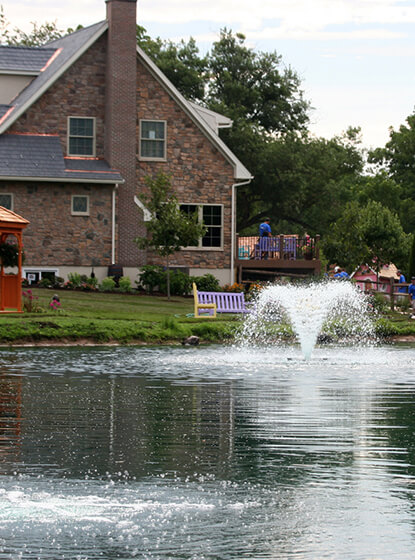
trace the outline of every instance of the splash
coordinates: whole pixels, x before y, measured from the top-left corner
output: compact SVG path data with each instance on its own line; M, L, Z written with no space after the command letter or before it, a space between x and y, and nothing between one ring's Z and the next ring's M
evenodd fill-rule
M354 343L362 344L374 339L375 333L368 299L359 289L349 282L340 281L310 283L306 285L272 285L261 291L255 303L254 310L245 320L239 342L243 345L266 345L285 340L293 333L300 344L302 353L305 359L309 359L318 340Z

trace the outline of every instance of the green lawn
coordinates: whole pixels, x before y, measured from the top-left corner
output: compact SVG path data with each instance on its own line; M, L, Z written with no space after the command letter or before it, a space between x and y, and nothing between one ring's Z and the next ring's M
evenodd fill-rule
M221 316L216 319L193 318L193 298L173 297L170 301L165 297L130 294L91 292L39 289L33 289L33 312L28 313L0 315L0 342L7 343L19 341L48 341L52 340L64 342L87 340L103 343L114 341L123 342L144 342L155 343L169 340L178 341L191 335L196 335L207 341L217 341L232 337L240 322L240 317L232 315ZM49 304L54 292L60 297L61 308L58 312L50 308Z
M241 315L220 314L216 319L193 318L193 298L173 297L170 301L165 297L132 294L106 293L40 289L33 289L35 312L19 314L8 314L0 315L0 343L6 344L26 342L82 343L86 341L100 343L116 342L121 343L153 343L178 342L191 335L199 336L202 341L219 342L232 339L241 325ZM404 314L394 313L383 314L377 322L378 333L386 338L397 335L408 336L415 336L415 320L411 320L409 312ZM57 312L50 308L49 304L54 292L59 295L61 307Z

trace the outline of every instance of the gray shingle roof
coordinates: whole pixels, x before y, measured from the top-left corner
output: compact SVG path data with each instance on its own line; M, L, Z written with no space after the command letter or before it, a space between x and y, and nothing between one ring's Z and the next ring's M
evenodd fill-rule
M0 137L0 179L22 180L26 179L66 181L102 182L114 184L124 182L119 172L110 168L104 160L92 159L69 159L63 157L62 147L58 136L5 134Z
M9 105L1 104L0 105L0 119L8 111L10 107Z
M0 46L0 71L9 71L20 72L39 73L53 55L57 48L24 47L12 46Z
M13 109L2 122L0 120L0 134L6 131L11 124L51 86L72 63L80 57L85 51L108 27L107 21L103 21L75 32L62 38L49 43L44 47L39 48L45 50L49 54L53 50L54 56L48 58L49 63L39 75L34 78L31 82L13 101Z

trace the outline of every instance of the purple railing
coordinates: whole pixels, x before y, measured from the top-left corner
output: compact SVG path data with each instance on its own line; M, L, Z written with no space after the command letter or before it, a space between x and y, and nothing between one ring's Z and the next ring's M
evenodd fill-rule
M310 260L319 258L319 253L318 246L319 236L312 238L308 236L302 237L294 235L277 235L279 236L265 237L261 238L256 236L239 236L237 244L237 258L243 260L248 260L253 259L257 260L272 259L296 260L303 259Z

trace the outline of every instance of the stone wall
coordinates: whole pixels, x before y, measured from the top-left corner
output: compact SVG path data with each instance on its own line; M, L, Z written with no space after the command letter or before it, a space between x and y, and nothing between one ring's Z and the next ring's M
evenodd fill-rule
M60 135L64 155L67 155L67 116L96 117L96 156L104 158L105 84L106 44L106 35L104 34L51 87L11 126L8 132Z
M14 211L31 222L24 231L23 238L25 257L25 266L58 266L62 265L75 266L107 266L111 264L112 187L107 185L88 186L72 184L31 183L17 182L4 185L4 192L14 192ZM71 216L71 195L89 195L89 216Z

